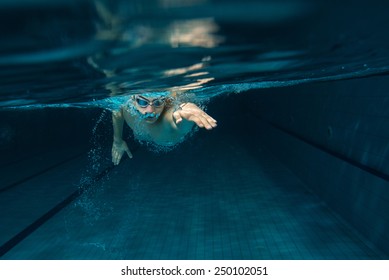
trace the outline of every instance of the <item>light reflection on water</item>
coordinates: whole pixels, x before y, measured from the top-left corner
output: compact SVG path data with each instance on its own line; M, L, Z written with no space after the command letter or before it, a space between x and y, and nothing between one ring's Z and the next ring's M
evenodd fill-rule
M190 92L200 99L208 99L218 95L245 91L250 89L287 86L304 83L359 77L384 73L388 71L389 53L384 9L385 1L373 0L378 5L368 5L362 1L356 1L351 9L347 2L312 0L242 1L172 0L138 1L60 1L48 6L44 0L34 2L17 0L13 2L5 1L0 6L5 24L2 28L9 38L0 48L0 79L0 107L32 108L43 107L101 107L109 109L122 101L124 96L146 91ZM27 3L34 8L27 10L22 6ZM4 26L15 26L8 29Z

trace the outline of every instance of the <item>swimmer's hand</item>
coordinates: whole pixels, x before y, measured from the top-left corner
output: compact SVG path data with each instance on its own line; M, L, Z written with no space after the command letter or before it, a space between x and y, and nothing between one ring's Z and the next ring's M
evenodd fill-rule
M217 121L210 116L201 109L196 105L192 103L184 103L179 106L178 110L174 111L173 114L173 118L174 118L177 125L183 121L183 119L196 123L200 128L206 128L207 130L211 130L211 129L216 127L217 125Z
M113 143L112 150L112 163L113 161L114 165L118 165L124 153L126 152L130 159L131 158L133 157L131 152L128 147L125 141L123 140L116 141L116 139Z

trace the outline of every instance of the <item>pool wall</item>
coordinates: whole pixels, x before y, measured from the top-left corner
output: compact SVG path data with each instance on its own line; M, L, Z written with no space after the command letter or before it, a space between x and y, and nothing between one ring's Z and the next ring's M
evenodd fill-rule
M256 137L267 142L268 146L308 187L319 195L335 211L377 247L387 254L389 253L389 178L389 110L389 82L386 76L376 76L367 78L297 86L290 88L281 88L247 93L245 106L253 114L261 120Z
M267 89L227 96L217 99L211 104L209 113L220 121L219 127L214 133L221 131L236 133L239 127L248 125L241 131L248 131L247 135L240 136L253 139L252 143L264 141L274 154L312 190L345 220L385 254L389 256L389 238L387 234L389 227L389 184L388 147L389 129L388 112L389 96L389 83L384 76L361 79L322 83L275 89ZM109 152L112 139L112 131L109 113L103 114L101 109L46 109L30 111L0 111L0 117L3 134L0 145L2 167L18 158L22 159L30 154L50 150L60 150L74 146L80 148L86 152L95 147L93 130L98 120L102 120L97 129L97 142ZM15 180L22 179L23 174L39 168L44 170L62 160L56 157L55 161L46 162L40 166L29 167L21 173L15 173ZM206 141L204 136L196 141ZM29 179L33 174L25 174ZM236 114L228 114L235 110ZM65 160L70 155L64 155ZM106 162L110 164L109 157Z
M0 125L1 133L0 138L1 164L8 164L16 160L22 159L33 155L53 150L59 150L75 146L84 148L86 152L90 144L91 132L102 110L97 109L88 109L66 108L62 109L46 108L47 109L25 110L8 110L0 111Z

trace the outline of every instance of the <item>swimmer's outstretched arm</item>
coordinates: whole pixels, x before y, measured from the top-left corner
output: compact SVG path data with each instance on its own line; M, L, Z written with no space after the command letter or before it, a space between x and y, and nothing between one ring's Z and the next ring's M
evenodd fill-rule
M121 111L113 111L112 113L113 129L113 136L112 157L112 161L114 165L118 165L124 153L126 152L130 159L131 157L132 159L132 154L128 147L126 142L123 140L122 136L124 120L122 109L119 110Z
M201 128L206 128L207 130L211 130L217 126L217 121L210 116L199 107L193 103L187 102L189 103L184 103L180 105L178 109L174 110L172 114L173 120L177 126L177 129L181 127L183 122L190 122L194 123Z

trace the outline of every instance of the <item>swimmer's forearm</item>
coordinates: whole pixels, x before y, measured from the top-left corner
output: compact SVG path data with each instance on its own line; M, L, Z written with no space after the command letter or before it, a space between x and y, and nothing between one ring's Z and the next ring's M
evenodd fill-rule
M121 109L120 111L115 111L112 113L113 131L113 138L114 142L119 142L123 141L123 137L122 136L124 120Z

